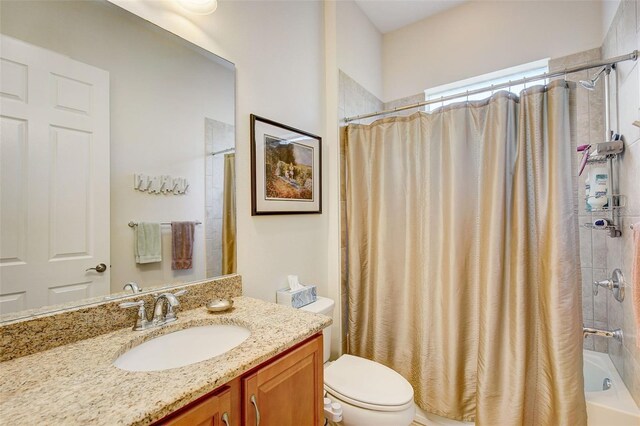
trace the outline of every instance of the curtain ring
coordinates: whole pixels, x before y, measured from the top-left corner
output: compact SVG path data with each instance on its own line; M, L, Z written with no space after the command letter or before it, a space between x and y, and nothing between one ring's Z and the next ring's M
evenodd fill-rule
M493 96L494 92L493 86L494 88L494 84L491 84L490 89L491 87L491 96Z
M511 94L511 80L509 80L508 85L508 90Z
M441 96L441 108L445 107L444 106L444 99L443 101L444 96Z
M468 105L469 101L469 92L470 91L466 90L466 102Z

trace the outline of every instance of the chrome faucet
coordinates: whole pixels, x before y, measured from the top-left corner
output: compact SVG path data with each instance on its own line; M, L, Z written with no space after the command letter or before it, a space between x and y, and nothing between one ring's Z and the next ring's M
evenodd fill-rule
M123 290L128 290L126 289L130 288L133 294L137 293L142 292L142 288L138 286L138 284L134 282L129 282L123 286Z
M158 295L154 295L155 299L154 306L154 313L151 321L147 318L146 308L144 300L140 300L131 302L125 302L118 305L122 308L127 308L138 307L136 322L132 330L140 331L159 326L175 321L177 317L173 309L181 304L176 297L186 294L187 290L182 290L173 294L168 292ZM163 307L166 301L166 314Z
M623 333L621 329L607 330L602 330L589 327L583 327L583 337L586 338L591 335L612 338L617 341L621 343L623 338Z
M186 290L182 290L174 294L170 293L162 293L155 298L154 311L152 322L154 324L160 325L175 321L177 318L172 308L179 306L181 302L176 298L186 293ZM166 315L163 308L163 307L166 301Z

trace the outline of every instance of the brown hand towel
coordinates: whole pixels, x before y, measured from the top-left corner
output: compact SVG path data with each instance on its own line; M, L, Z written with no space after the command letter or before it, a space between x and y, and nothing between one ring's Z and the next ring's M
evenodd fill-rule
M192 268L192 262L195 222L171 222L172 236L172 270L186 270Z

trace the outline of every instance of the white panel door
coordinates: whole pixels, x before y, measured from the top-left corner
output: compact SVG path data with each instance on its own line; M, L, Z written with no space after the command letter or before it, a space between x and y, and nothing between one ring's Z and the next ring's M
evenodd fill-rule
M109 294L109 192L109 74L105 71L0 34L0 173L1 177L0 196L0 314ZM86 270L102 263L108 267L105 272Z

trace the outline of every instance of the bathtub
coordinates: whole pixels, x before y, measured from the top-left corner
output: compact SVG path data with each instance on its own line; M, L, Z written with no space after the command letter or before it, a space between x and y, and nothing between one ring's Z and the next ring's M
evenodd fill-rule
M583 367L585 386L585 394L588 418L588 426L640 426L640 410L635 403L608 355L597 352L585 350ZM462 422L444 418L425 412L416 406L416 413L415 422L422 425L433 426L473 426L473 423ZM610 384L609 389L603 391L603 384L608 377Z
M585 384L585 392L588 420L588 426L640 426L640 409L635 403L608 355L603 353L585 350L583 367ZM603 391L603 384L608 377L611 384L609 389Z

